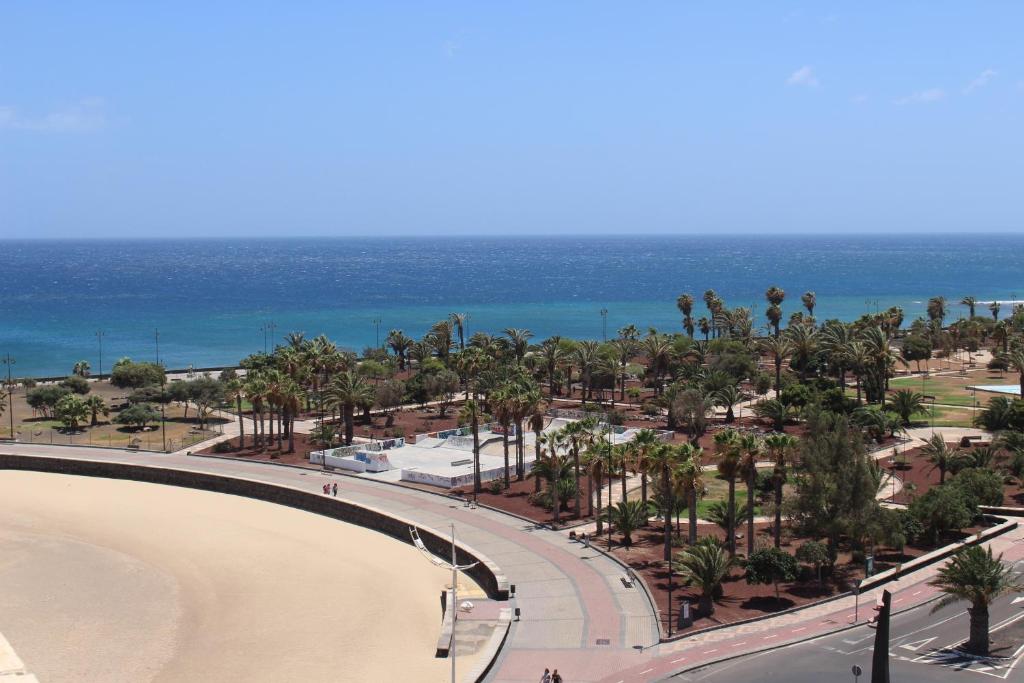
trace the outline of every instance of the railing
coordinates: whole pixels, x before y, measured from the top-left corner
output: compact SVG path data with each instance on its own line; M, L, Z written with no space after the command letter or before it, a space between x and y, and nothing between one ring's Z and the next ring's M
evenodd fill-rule
M165 448L164 438L159 428L152 431L127 434L122 433L94 435L90 429L75 432L50 428L29 430L25 429L17 433L15 441L19 443L36 444L82 446L98 446L116 448L128 448L148 451L163 452ZM203 430L172 438L166 438L166 450L171 452L183 449L217 436L219 432L211 430Z

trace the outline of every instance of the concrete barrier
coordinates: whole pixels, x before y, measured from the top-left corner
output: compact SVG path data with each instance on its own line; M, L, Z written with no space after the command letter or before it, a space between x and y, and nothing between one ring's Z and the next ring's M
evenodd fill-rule
M416 527L424 544L433 554L447 558L451 556L451 541L411 521L390 514L384 511L284 485L216 474L156 466L56 457L0 454L0 469L33 471L128 480L185 487L247 497L303 510L369 528L411 544L409 527ZM478 583L493 600L508 600L509 582L495 563L485 556L460 543L456 543L456 561L460 564L478 563L466 573Z

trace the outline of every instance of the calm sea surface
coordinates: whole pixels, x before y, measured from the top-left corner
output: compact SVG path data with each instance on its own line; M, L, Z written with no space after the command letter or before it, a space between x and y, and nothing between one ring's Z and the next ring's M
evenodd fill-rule
M607 335L627 324L679 330L676 295L689 290L698 300L697 318L704 313L699 295L713 287L732 306L756 306L758 324L764 324L763 290L775 283L786 290L785 315L799 308L799 295L808 289L817 292L817 318L853 319L869 309L903 306L908 321L922 312L927 297L941 295L956 301L968 293L984 301L1024 295L1024 236L966 235L962 236L722 237L454 238L108 241L0 241L0 356L9 352L16 360L14 375L67 374L75 361L86 358L97 372L100 352L96 332L102 330L104 371L116 357L156 358L155 330L159 329L160 358L170 367L222 365L264 348L264 328L272 320L269 345L291 331L326 335L354 351L375 343L379 318L381 339L394 327L416 337L453 310L470 313L469 332L525 326L539 338L554 334L599 339L603 335L601 309L607 309ZM964 313L963 307L951 306L954 317Z

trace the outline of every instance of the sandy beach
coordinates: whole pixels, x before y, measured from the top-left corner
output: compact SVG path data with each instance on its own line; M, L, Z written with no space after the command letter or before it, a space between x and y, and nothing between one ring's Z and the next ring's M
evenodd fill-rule
M43 681L286 681L448 680L449 660L433 658L441 621L438 597L450 575L427 562L414 548L372 531L289 508L233 496L153 484L4 470L0 477L0 629L31 671ZM468 671L474 657L460 657L460 670ZM459 587L480 591L469 579L461 577Z

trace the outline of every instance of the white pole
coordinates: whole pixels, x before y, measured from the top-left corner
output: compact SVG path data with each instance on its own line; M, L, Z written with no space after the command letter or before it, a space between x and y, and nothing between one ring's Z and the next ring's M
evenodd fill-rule
M451 524L452 544L452 603L451 607L452 613L452 635L450 647L451 667L451 683L456 683L456 630L457 608L457 570L455 538L454 523Z

